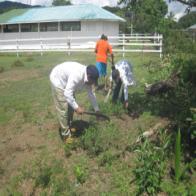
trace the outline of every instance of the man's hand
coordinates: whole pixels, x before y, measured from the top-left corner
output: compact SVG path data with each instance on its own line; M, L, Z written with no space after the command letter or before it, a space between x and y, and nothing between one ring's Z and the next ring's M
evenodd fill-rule
M76 113L81 115L82 113L83 115L84 110L85 109L79 106L75 111Z

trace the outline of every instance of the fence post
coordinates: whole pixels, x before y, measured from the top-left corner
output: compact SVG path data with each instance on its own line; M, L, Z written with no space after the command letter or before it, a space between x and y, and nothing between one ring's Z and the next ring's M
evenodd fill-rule
M123 34L123 59L125 56L125 34Z
M70 50L71 48L71 39L69 37L67 42L68 50L68 56L72 55L71 54Z
M160 58L162 58L162 40L163 38L161 34L160 36L160 40L159 38L160 44Z
M16 39L16 45L17 53L17 57L19 57L19 48L18 39Z
M43 55L43 44L41 39L40 37L40 43L41 53L40 53L42 57Z

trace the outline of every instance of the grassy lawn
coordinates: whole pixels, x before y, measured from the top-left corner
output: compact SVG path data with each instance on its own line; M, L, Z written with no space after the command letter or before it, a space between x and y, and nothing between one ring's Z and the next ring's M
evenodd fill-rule
M74 115L75 122L78 132L75 136L74 143L70 145L64 144L60 139L58 133L58 124L55 110L51 94L49 79L49 74L51 70L55 65L64 61L77 61L84 64L95 64L95 55L88 53L73 53L69 56L65 53L44 53L42 57L39 53L32 54L20 54L20 58L13 54L0 54L0 106L0 173L0 195L104 195L135 195L137 191L133 170L136 166L136 151L132 150L132 144L134 144L141 132L147 131L158 123L163 127L168 124L167 111L160 109L161 107L159 100L152 100L144 93L144 83L152 81L147 65L151 62L159 64L160 60L158 54L126 54L125 59L133 63L135 76L137 85L129 89L129 102L131 111L137 110L138 114L138 118L133 118L118 104L114 106L110 102L106 104L103 102L105 95L103 92L97 92L98 102L102 112L110 116L111 122L102 121L98 123L94 117ZM81 92L75 96L79 103L89 110L91 107L87 100L87 96L85 92ZM115 54L115 62L123 58L121 54Z

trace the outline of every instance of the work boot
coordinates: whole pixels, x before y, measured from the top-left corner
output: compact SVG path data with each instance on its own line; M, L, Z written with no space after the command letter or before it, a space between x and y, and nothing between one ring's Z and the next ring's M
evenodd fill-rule
M64 142L69 144L73 142L73 138L72 138L70 129L69 128L65 130L66 129L60 128L59 129L59 133L62 140Z

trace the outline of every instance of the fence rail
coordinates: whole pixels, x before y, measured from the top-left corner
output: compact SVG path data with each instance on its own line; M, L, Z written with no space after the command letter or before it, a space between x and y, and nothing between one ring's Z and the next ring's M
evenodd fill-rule
M67 37L61 38L57 37L51 38L17 39L0 40L0 52L16 52L18 57L20 52L40 52L42 56L44 51L64 51L69 53L74 52L93 52L95 47L96 42L98 38L95 36L91 36L87 37ZM153 36L147 35L136 35L138 34L130 35L123 35L117 36L109 36L109 41L113 48L114 52L122 53L123 57L125 56L125 53L133 52L152 53L159 53L162 58L162 42L163 38L162 35L157 35Z

